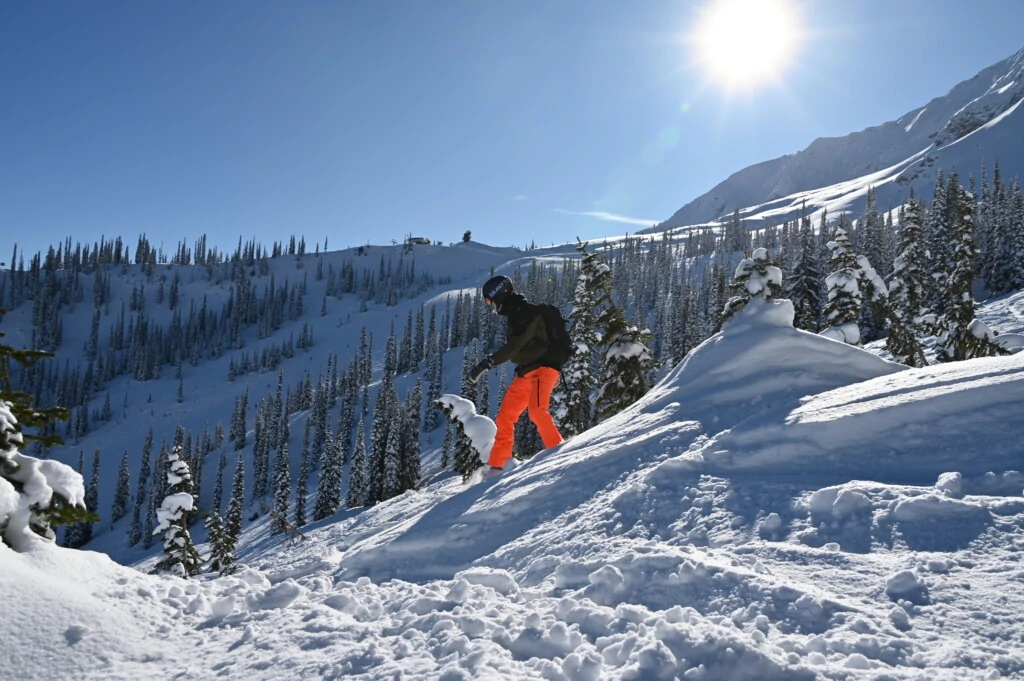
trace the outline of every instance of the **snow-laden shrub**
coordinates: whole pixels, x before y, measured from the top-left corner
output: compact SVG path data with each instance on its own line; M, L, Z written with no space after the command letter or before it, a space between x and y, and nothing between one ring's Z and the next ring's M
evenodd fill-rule
M86 511L84 482L81 475L69 466L53 460L42 460L23 454L18 449L24 442L10 402L0 400L0 442L4 443L0 448L0 539L18 552L27 551L40 542L52 543L55 538L53 527L57 525L99 519Z

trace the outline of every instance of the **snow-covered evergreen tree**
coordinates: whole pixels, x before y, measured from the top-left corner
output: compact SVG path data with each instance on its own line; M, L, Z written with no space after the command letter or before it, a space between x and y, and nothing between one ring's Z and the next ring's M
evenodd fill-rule
M888 287L876 271L866 255L856 255L859 287L863 298L869 304L862 306L859 321L861 332L861 339L865 342L878 339L884 334L885 322L890 316L888 306Z
M18 450L24 445L24 438L5 394L0 401L0 541L18 552L29 551L38 541L53 542L55 538L53 527L63 524L97 521L98 517L86 510L83 478L69 467L56 461L39 459L24 454Z
M469 374L470 370L477 364L479 360L475 344L472 344L464 350L460 375L460 389L459 394L472 402L476 403L478 390L477 384Z
M303 443L303 448L300 459L300 465L296 487L296 495L294 513L294 525L299 528L307 523L306 505L308 494L308 484L310 472L311 419L307 418L305 424Z
M346 504L348 508L355 508L365 506L367 502L366 475L365 427L361 418L356 428L355 444L353 448L352 461L349 476Z
M41 460L20 452L27 442L35 442L43 447L62 443L59 437L45 432L54 421L67 418L68 412L63 408L35 406L29 394L13 389L10 370L12 360L26 370L32 367L35 360L53 356L44 351L19 349L0 343L0 541L16 551L28 551L39 541L53 542L55 538L53 527L64 524L99 521L98 517L86 508L83 478L68 466L51 460ZM23 432L22 427L38 428L40 433L32 436Z
M601 339L597 326L598 314L596 304L602 290L606 290L610 285L611 269L595 255L587 251L587 242L580 242L575 249L581 253L580 270L576 284L572 305L570 335L572 343L572 353L562 369L560 381L552 396L552 413L563 437L570 437L590 428L594 422L593 396L596 385L595 373L596 355Z
M273 414L272 403L268 404L262 397L256 409L253 448L253 487L251 493L251 499L254 503L261 499L269 491L270 473L270 456L272 436L271 422L276 420Z
M327 435L321 467L321 471L312 513L312 521L318 521L331 516L340 508L341 502L342 476L342 458L337 449L334 435L329 425Z
M889 295L890 329L886 342L886 348L898 362L915 367L923 367L926 362L918 334L926 311L924 307L928 287L927 258L924 242L924 210L911 188L909 198L903 208L898 235L897 252L888 286Z
M595 306L601 312L595 324L601 331L603 349L601 359L599 386L595 400L595 409L598 420L604 420L625 408L645 394L649 386L649 374L657 363L649 351L650 334L649 330L641 330L627 321L624 310L615 304L608 284L613 281L602 272L594 283Z
M975 277L975 265L978 253L973 240L973 195L958 185L950 185L945 199L951 213L951 227L948 237L953 258L952 266L946 285L946 296L945 313L937 319L937 357L939 361L956 361L1006 353L992 341L992 332L980 321L975 318L975 304L972 288Z
M237 541L242 531L245 486L244 463L243 457L239 455L233 476L232 489L224 524L227 535Z
M929 256L928 269L930 280L925 306L933 315L942 316L945 312L947 297L945 293L947 279L952 268L953 251L949 236L952 220L952 212L950 203L947 199L951 181L956 180L956 186L960 187L956 173L947 181L941 168L937 174L932 200L925 215L925 240Z
M392 417L397 411L395 407L398 400L391 374L385 371L377 397L371 429L369 458L367 474L367 482L368 490L367 503L372 505L386 499L388 460L388 445L390 438L399 436Z
M419 484L421 472L420 445L419 434L422 405L422 388L421 383L418 379L407 396L402 414L400 434L401 447L399 464L398 487L400 493L408 490L415 489Z
M401 413L401 405L395 404L390 419L394 425L391 435L387 439L385 454L385 463L383 480L380 490L380 496L377 501L384 501L399 495L402 491L400 481L403 443L401 441L403 415Z
M122 518L127 514L128 506L130 502L130 480L129 459L128 452L125 451L122 458L118 474L115 490L114 499L111 510L111 524Z
M430 313L428 330L426 340L426 371L427 389L426 400L428 405L433 405L444 392L443 377L443 352L441 346L441 341L435 326L435 314L436 308L432 307ZM428 432L434 431L439 422L437 409L429 408L424 419L424 429Z
M983 204L982 220L988 237L988 242L983 250L983 276L990 292L994 295L1000 295L1024 288L1024 196L1021 191L1019 180L1015 179L1009 188L1002 185L997 165L995 181L988 198Z
M282 434L276 454L275 464L273 528L275 532L284 532L288 530L288 517L290 513L292 486L290 468L290 457L287 439L287 420L285 416L282 420Z
M454 426L454 450L453 454L454 464L454 469L466 480L477 470L483 466L479 455L473 446L465 431L462 421L454 416L452 406L444 403L444 398L438 402L438 406Z
M100 470L100 450L95 450L93 460L92 474L86 489L85 503L87 509L93 512L98 509ZM89 522L78 523L78 529L77 540L78 546L83 546L93 539L93 523Z
M225 522L214 509L207 517L205 524L210 551L207 562L210 572L216 572L222 576L233 574L237 568L234 555L234 550L237 544L237 539L230 536L226 529Z
M154 572L168 571L185 578L201 574L202 560L188 532L189 515L194 511L195 500L192 494L192 478L187 463L180 458L181 446L174 446L167 458L166 476L169 493L164 499L157 513L158 523L154 530L154 534L163 533L165 558L155 566Z
M143 538L143 523L141 515L148 501L147 488L151 474L151 458L154 436L153 429L150 425L143 446L141 467L137 484L132 521L128 534L128 545L133 546Z
M447 470L453 464L454 454L454 437L452 424L446 422L445 431L441 452L441 470Z
M767 301L775 299L782 291L782 271L771 263L767 249L759 248L754 250L750 258L743 258L735 269L733 282L730 286L735 295L730 298L722 311L722 325L726 323L745 307L754 298Z
M234 445L236 451L244 449L246 444L246 424L249 392L247 387L244 396L236 398L230 426L229 439Z
M785 282L785 294L793 303L795 311L794 326L815 333L820 329L820 319L823 306L822 295L824 284L818 257L817 241L811 226L810 218L804 216L800 222L799 242L800 250L791 274Z
M211 506L214 511L219 514L222 508L223 492L224 488L223 473L227 465L225 453L221 451L218 456L217 469L217 473L211 502Z
M860 330L857 322L862 302L862 295L859 283L860 268L846 231L841 222L835 231L833 239L827 243L830 253L829 267L832 271L826 278L826 288L829 296L823 313L828 327L821 332L822 335L853 345L860 345Z

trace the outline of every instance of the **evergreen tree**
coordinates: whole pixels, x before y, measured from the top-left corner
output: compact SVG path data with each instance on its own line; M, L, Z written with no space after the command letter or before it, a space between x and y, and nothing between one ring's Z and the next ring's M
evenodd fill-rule
M471 443L465 432L462 421L454 418L451 406L440 402L436 405L443 411L448 419L453 422L455 431L454 440L454 450L453 454L455 470L461 475L463 480L467 480L475 471L483 466L479 456L473 448ZM446 444L447 446L448 435L446 435Z
M420 415L422 408L422 388L421 383L418 379L407 396L402 416L400 440L401 444L398 481L399 493L416 488L420 482L421 469L419 432L420 428Z
M321 464L321 472L317 488L312 517L314 521L322 520L336 513L341 504L342 474L342 457L337 448L335 437L328 427L327 439Z
M145 514L143 534L143 546L148 549L152 544L159 505L167 493L166 476L160 473L166 470L167 462L169 456L166 442L162 441L160 450L157 455L152 477L152 481L147 500L147 509Z
M343 463L347 463L352 445L352 431L355 419L355 405L357 394L354 389L354 378L347 374L343 374L342 404L339 414L337 429L338 441L344 454Z
M280 439L275 461L275 500L273 518L274 518L273 527L275 532L284 532L288 530L288 518L290 511L290 501L292 489L290 467L290 458L287 439L287 418L282 418L282 427L285 431Z
M442 446L441 469L446 471L453 464L454 450L453 427L451 424L446 422L445 429L445 434Z
M148 500L147 493L147 486L151 473L151 455L154 435L152 426L149 426L143 448L141 466L134 504L132 521L128 535L128 542L131 547L137 544L143 537L141 514Z
M52 528L62 524L72 525L99 521L98 517L87 509L82 477L63 464L53 461L42 467L38 459L21 453L17 448L23 445L26 437L19 429L19 423L13 412L10 392L4 380L0 382L3 393L0 397L0 485L6 488L6 496L12 503L0 509L0 542L18 552L29 551L39 540L52 542L55 536ZM2 354L6 346L0 346L0 375L6 380L6 356ZM37 425L43 425L42 421L36 420Z
M158 512L159 522L153 533L164 532L164 552L167 556L154 568L154 572L168 571L185 578L201 574L202 560L188 532L188 519L194 508L195 500L192 494L192 478L187 463L180 458L181 446L175 446L167 457L167 482L169 493L164 499Z
M825 307L824 314L828 327L821 333L853 345L859 345L860 341L859 327L857 325L862 299L859 283L859 266L842 221L835 231L833 240L827 243L831 254L829 264L832 271L826 278L826 287L828 291L828 300Z
M244 396L235 399L235 405L230 426L229 440L234 443L236 452L244 449L246 444L248 399L249 394L247 388Z
M426 399L428 405L434 405L443 393L443 352L441 346L441 341L435 325L436 308L432 307L430 313L428 330L426 340L426 370L427 390ZM424 429L428 432L434 431L438 424L437 411L431 408L427 410L424 422Z
M303 443L303 448L300 460L300 466L297 483L294 517L294 525L299 528L307 523L306 511L306 503L308 495L308 484L310 469L311 419L307 418L305 424Z
M353 450L346 501L347 508L355 508L365 506L367 501L365 473L366 465L365 432L363 420L360 419L356 431L355 444Z
M111 510L111 525L126 515L130 501L130 476L128 452L124 451L120 466L116 485L114 499Z
M253 452L253 487L251 493L251 501L255 503L267 494L269 488L270 472L270 436L269 421L273 418L270 413L270 407L262 398L256 410L255 420Z
M986 267L985 280L990 292L994 295L1000 295L1024 288L1024 196L1021 191L1019 180L1015 179L1010 188L1004 187L998 178L998 165L996 169L997 177L986 218L989 236L988 252L984 254Z
M951 209L947 200L948 188L943 172L939 169L931 203L925 218L925 240L929 257L928 267L930 278L927 299L924 306L934 315L941 316L945 313L947 298L944 284L947 280L952 266L953 255L949 235L951 228Z
M86 489L86 494L85 501L87 509L94 512L98 507L100 471L100 450L95 450L94 454L92 475L89 483ZM80 539L82 546L92 540L94 526L89 522L81 523L81 532Z
M786 295L794 304L794 325L798 328L815 333L819 330L819 322L823 305L822 297L823 279L817 256L818 252L816 240L808 217L802 217L800 224L800 250L791 276L787 279L785 289Z
M599 276L595 286L594 302L597 309L601 311L596 323L598 328L602 329L602 340L604 347L600 372L600 383L595 402L596 413L599 420L603 420L621 411L645 394L649 386L649 377L657 363L648 348L651 333L627 322L624 311L613 302L609 277Z
M244 460L240 455L237 460L232 486L232 490L224 525L226 534L236 542L242 531L245 486L244 477Z
M772 300L782 292L782 274L780 269L771 264L766 248L754 249L750 258L744 258L738 265L734 274L734 281L729 287L736 293L726 304L722 314L723 325L741 311L754 298L767 301Z
M946 196L947 204L952 214L949 240L954 262L946 284L947 290L945 312L938 320L937 357L940 362L957 361L979 357L1005 354L1001 347L992 342L991 334L985 325L975 318L972 288L975 277L975 264L978 253L973 241L973 196L960 186L950 186Z
M886 348L896 361L914 367L926 366L922 345L917 335L926 311L924 307L928 287L927 256L924 246L924 220L923 207L917 200L911 187L909 198L903 209L898 236L897 253L888 285L890 318L890 330L886 342Z
M570 335L572 342L572 352L561 372L560 382L552 397L554 405L553 415L564 437L570 437L587 429L593 425L593 393L596 386L595 374L596 354L601 338L597 328L598 312L596 304L601 292L610 286L611 271L595 254L587 252L587 242L579 242L576 250L581 253L581 262L572 305Z
M891 223L887 224L877 209L876 194L874 187L869 187L866 198L865 214L858 226L858 250L872 262L878 264L879 275L886 276L891 273L890 267L894 260L894 252Z
M397 399L391 375L385 372L374 409L370 438L370 446L367 479L368 490L367 503L373 505L385 499L386 480L388 461L388 442L392 437L394 430L392 416L395 412L393 406ZM397 437L396 431L393 437Z
M233 553L238 540L231 537L227 531L224 521L215 509L207 517L205 526L208 531L208 541L211 552L207 562L211 572L216 572L223 577L232 574L237 570Z
M880 338L884 333L885 322L890 316L888 304L888 288L865 255L856 255L858 282L864 300L869 304L862 306L859 321L862 342L869 342Z
M9 365L12 360L26 371L35 367L35 362L40 359L53 357L53 353L37 350L17 349L0 342L0 402L6 402L9 414L4 425L0 426L0 452L13 450L31 442L37 442L45 447L64 444L58 436L28 433L23 430L29 428L43 430L55 421L68 419L69 411L62 407L38 407L33 405L34 398L25 392L13 390ZM38 519L43 520L59 507L66 507L70 513L75 506L66 500L54 502L54 507L39 511ZM14 480L14 471L0 470L0 475L10 480ZM18 464L9 461L3 465L17 468ZM0 308L0 321L6 312ZM6 335L0 331L0 339Z
M402 422L401 405L395 405L391 416L392 422L396 425L387 441L385 453L385 463L383 480L380 490L380 497L377 502L384 501L399 495L402 491L400 484L400 468L402 461L402 452L403 444L400 437L402 430Z
M327 396L327 389L321 375L318 381L314 394L312 414L313 424L312 454L314 467L321 466L324 459L328 425Z
M221 451L218 456L217 473L212 499L212 508L217 514L221 513L223 494L223 472L227 465L225 453Z
M479 362L475 344L464 349L463 356L462 366L460 374L460 389L459 394L472 402L476 403L478 394L477 384L470 375L469 372Z
M85 522L76 522L78 523L69 524L64 533L63 544L64 547L77 549L84 545L88 539L86 536L85 526ZM84 481L85 478L84 473L85 469L84 458L84 452L80 450L76 470L79 477ZM86 508L88 507L87 501L84 501ZM85 494L87 495L87 488L82 488L86 490Z

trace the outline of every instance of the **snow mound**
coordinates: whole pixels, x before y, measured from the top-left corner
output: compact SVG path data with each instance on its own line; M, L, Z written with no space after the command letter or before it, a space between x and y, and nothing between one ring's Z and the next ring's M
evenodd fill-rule
M640 403L643 410L658 409L673 401L681 404L683 413L701 421L714 432L726 429L759 414L797 406L800 398L902 371L907 368L887 361L860 349L794 328L792 303L787 300L766 302L754 299L720 333L713 336L696 348L654 389Z
M802 474L836 476L844 480L864 470L867 462L875 480L915 484L933 484L937 477L956 467L963 476L982 476L987 473L1019 469L1024 458L1024 441L1019 436L1020 406L1024 401L1024 358L1018 355L913 369L818 393L795 408L774 411L762 418L749 420L716 436L699 453L711 470L749 470L783 467ZM968 447L975 454L965 457Z

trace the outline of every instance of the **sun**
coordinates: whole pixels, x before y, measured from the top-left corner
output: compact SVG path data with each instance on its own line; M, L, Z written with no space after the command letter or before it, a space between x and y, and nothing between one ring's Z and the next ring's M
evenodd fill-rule
M708 77L730 90L752 89L778 80L790 65L800 39L800 18L792 0L711 0L701 13L690 41L694 49L694 57Z

